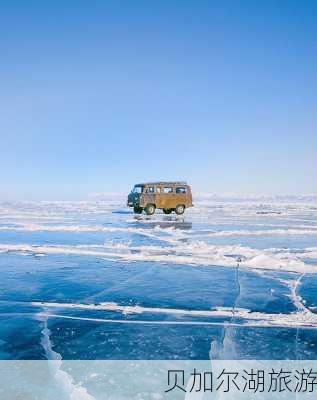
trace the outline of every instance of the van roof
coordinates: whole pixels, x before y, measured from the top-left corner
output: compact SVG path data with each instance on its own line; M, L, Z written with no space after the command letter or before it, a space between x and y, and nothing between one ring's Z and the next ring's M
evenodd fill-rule
M183 181L159 181L155 182L148 182L136 184L135 186L155 185L187 185L187 182Z

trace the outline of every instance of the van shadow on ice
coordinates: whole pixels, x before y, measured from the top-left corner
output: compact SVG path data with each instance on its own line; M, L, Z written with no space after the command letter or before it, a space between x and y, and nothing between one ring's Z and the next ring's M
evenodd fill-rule
M192 222L187 221L183 218L168 216L164 216L162 220L154 219L150 217L134 216L134 221L129 222L133 226L137 226L146 229L146 228L151 229L158 227L163 229L172 228L183 230L188 230L192 229Z

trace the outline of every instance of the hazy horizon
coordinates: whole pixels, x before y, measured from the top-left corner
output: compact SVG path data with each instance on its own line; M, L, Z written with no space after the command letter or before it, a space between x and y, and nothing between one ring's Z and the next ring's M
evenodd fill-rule
M291 202L297 202L317 203L317 193L297 194L289 194L269 193L265 194L255 193L221 193L197 191L193 190L194 201L199 201L203 199L208 199L216 201L248 201L248 200L253 201ZM14 199L6 198L0 198L0 204L6 203L27 202L89 202L100 201L119 198L125 199L130 190L128 188L126 192L110 192L90 193L82 197L50 197L40 197L36 196L34 197Z

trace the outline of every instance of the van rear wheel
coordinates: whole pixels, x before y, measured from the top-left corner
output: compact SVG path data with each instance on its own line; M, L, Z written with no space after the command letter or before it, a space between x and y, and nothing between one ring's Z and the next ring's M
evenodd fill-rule
M153 215L155 212L155 205L152 204L148 204L145 209L146 214L149 215Z
M164 215L165 214L171 214L172 210L173 209L163 208Z
M185 206L181 204L179 205L177 205L175 209L175 213L178 215L182 215L183 214L185 210Z
M141 207L139 207L135 206L134 209L134 213L139 214L141 214L143 210Z

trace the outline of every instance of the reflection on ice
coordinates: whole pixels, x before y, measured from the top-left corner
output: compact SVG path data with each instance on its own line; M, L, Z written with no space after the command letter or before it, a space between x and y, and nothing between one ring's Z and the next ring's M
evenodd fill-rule
M136 222L138 227L152 229L156 227L163 228L161 229L171 228L183 230L188 230L192 229L192 222L188 220L188 222L184 217L178 216L163 216L161 220L156 217L148 217L136 215L134 217L134 221L130 222L134 225Z

